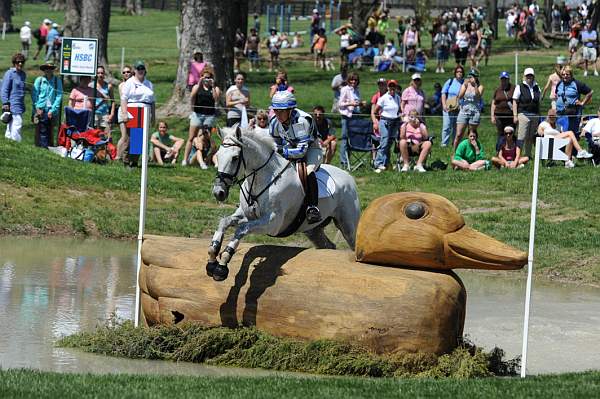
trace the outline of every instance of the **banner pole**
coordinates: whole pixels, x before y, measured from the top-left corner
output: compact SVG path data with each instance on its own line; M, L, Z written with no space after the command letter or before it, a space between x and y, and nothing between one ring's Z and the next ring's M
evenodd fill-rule
M148 133L150 126L150 106L145 105L142 107L143 111L143 129L142 152L141 180L140 187L140 195L139 224L137 242L138 240L136 267L137 265L136 276L136 289L134 326L138 327L140 323L141 305L141 291L139 283L140 274L142 263L142 248L145 223L146 205L147 183Z
M522 353L521 370L521 378L525 378L526 374L529 319L531 299L532 278L533 268L534 246L537 199L539 168L540 160L542 156L542 147L541 138L536 138L536 155L534 167L534 171L532 197L531 212L528 257L528 272L526 290L524 317L524 319Z

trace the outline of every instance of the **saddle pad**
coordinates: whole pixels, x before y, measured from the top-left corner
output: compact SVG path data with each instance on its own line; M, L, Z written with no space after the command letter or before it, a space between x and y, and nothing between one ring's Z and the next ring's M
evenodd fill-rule
M318 195L319 199L331 197L334 195L336 188L335 182L328 172L323 168L319 168L316 173L317 180L318 184Z

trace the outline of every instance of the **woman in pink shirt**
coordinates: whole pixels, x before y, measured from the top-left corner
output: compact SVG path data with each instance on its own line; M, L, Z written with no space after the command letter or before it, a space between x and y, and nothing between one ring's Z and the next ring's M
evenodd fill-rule
M410 164L409 147L413 154L418 154L418 159L416 164L414 170L422 173L426 171L423 165L431 149L432 143L428 139L428 132L426 126L420 121L418 112L414 109L410 111L408 118L408 122L403 124L400 129L400 140L399 145L402 158L404 164L401 170L403 172L409 172L409 162Z
M404 123L408 121L408 116L412 110L416 110L418 115L422 115L425 99L425 94L421 88L421 75L418 73L414 73L411 78L412 79L410 85L402 92L401 101L401 108Z
M92 110L93 88L89 86L91 79L89 76L80 76L79 80L79 84L77 87L73 88L69 96L69 107L76 109L85 109Z
M193 59L190 63L187 81L187 87L190 91L194 85L198 83L206 64L203 60L203 54L199 50L195 50L193 55Z
M346 144L348 133L348 120L352 118L353 113L360 113L360 107L365 105L365 101L360 100L360 92L358 87L360 82L358 74L354 72L348 74L347 81L347 85L341 88L338 103L339 112L342 116L341 125L341 129L342 135L339 146L340 148L340 161L342 167L346 167L348 162L346 155Z

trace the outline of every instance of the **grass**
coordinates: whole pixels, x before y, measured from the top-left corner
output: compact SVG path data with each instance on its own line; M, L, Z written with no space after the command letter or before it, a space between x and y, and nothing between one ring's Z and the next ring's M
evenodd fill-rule
M5 234L79 234L85 236L132 238L137 234L139 192L139 171L128 171L118 164L101 166L74 162L33 147L33 127L26 121L23 145L0 140L0 231ZM384 173L378 176L365 168L354 173L363 209L373 199L392 192L405 191L420 191L437 193L450 199L462 210L469 225L523 250L527 250L532 179L532 166L517 171L497 170L478 173L459 173L448 170L421 174ZM582 163L572 171L557 167L541 169L536 237L535 267L542 275L584 283L600 284L600 258L597 252L600 242L600 210L594 205L600 192L598 170ZM217 204L210 193L214 172L182 167L150 167L149 171L147 233L187 236L209 236L220 217L232 212L237 201L237 192L224 204ZM155 84L158 103L164 103L170 95L178 61L178 51L175 45L175 26L178 22L178 13L149 10L143 18L122 16L115 8L110 22L109 53L112 68L118 68L121 47L125 47L126 63L142 57L149 65L149 77ZM334 73L315 72L304 48L282 54L284 65L288 70L290 82L296 89L300 108L309 110L316 104L330 105L332 96L329 86ZM514 71L513 40L503 39L496 43L490 65L481 68L482 82L486 86L485 100L488 105L500 70ZM533 66L541 83L551 71L553 59L565 48L520 53L520 72L527 66ZM268 86L273 78L271 72L249 74L248 81L254 106L268 106ZM45 5L23 4L23 13L15 16L14 23L18 25L27 18L34 23L47 16L61 23L64 15L48 12ZM361 86L364 99L375 91L376 78L381 75L398 79L404 88L409 82L409 74L383 74L361 71ZM0 42L0 71L8 68L10 55L19 48L18 34L9 34L6 41ZM449 149L438 147L442 120L431 117L428 121L430 131L439 138L434 145L432 160L440 159L449 162ZM495 131L485 113L479 134L489 157L495 141ZM431 93L435 82L442 83L447 77L430 72L435 66L430 62L423 76L425 93ZM189 121L184 118L169 119L173 135L185 137ZM600 93L600 80L591 77L582 79ZM39 73L33 63L28 63L28 83ZM270 242L275 240L262 236L250 236L247 241ZM283 242L306 243L303 237L293 236ZM592 111L600 104L600 97L596 96L587 110ZM330 48L333 57L337 38L332 37ZM549 107L547 100L541 109Z
M487 353L469 343L456 349L452 353L440 356L422 353L398 353L391 355L377 355L355 344L326 340L308 342L274 337L252 328L208 328L189 323L180 325L143 328L134 328L132 323L128 321L121 324L99 327L95 331L78 333L61 339L57 344L61 347L78 348L88 352L122 357L194 362L215 365L303 372L317 374L359 376L368 377L473 378L497 375L516 375L519 367L519 359L503 361L503 351L497 348Z
M403 397L426 398L451 397L488 398L577 398L598 396L600 389L600 372L592 372L539 376L522 379L513 378L460 380L450 379L435 380L427 379L418 380L410 379L322 378L305 377L301 378L282 376L258 377L216 377L168 376L64 374L25 370L0 370L0 396L8 398L57 398L141 398L145 399L202 397L207 398L304 398L378 398L382 399Z

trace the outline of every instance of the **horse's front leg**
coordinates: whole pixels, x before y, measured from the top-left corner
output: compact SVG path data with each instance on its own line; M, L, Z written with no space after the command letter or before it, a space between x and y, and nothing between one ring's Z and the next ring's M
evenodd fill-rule
M209 246L208 253L209 258L206 267L206 269L208 276L212 277L215 269L218 265L217 257L220 251L225 231L231 226L235 224L238 224L246 219L242 210L239 206L234 213L221 219L218 227L212 238L211 245Z
M268 228L273 217L272 213L251 221L241 221L235 232L232 240L228 244L221 254L220 261L213 271L213 279L216 281L222 281L226 279L229 273L228 264L237 249L242 238L250 233L269 233Z

